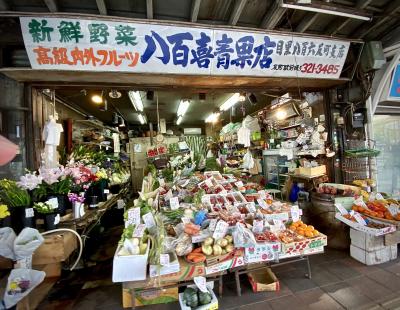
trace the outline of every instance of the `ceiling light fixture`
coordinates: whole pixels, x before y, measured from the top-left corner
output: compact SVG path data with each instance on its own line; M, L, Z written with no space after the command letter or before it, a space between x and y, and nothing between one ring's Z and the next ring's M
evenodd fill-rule
M128 95L132 104L136 111L141 112L143 111L143 104L141 96L139 91L130 91L129 90Z
M147 123L146 117L142 114L138 114L138 118L140 123L141 124L143 125Z
M184 100L181 100L177 111L177 115L178 117L181 116L185 115L185 113L186 113L188 109L190 104L190 100L186 99L182 99Z
M221 105L219 109L222 111L224 111L228 110L233 106L239 101L240 93L235 93Z
M367 16L359 15L351 13L345 12L345 10L340 11L340 8L337 8L332 6L332 9L329 8L329 6L324 6L327 8L322 8L310 5L300 5L296 4L284 3L283 0L280 4L281 7L284 8L300 10L326 14L340 16L356 19L368 21L372 20L371 19L371 17Z
M239 97L239 101L242 102L244 102L246 98L246 93L240 93Z
M220 113L218 112L216 112L211 114L206 118L205 122L208 123L215 123L217 122L220 115Z
M99 104L103 102L103 100L101 96L99 95L93 95L91 98L91 99L94 103Z
M180 125L183 119L183 116L179 116L176 122L177 125Z
M115 89L111 89L110 93L109 91L109 96L110 98L117 99L121 97L122 95L120 91L119 93L119 91Z
M278 120L282 120L286 118L287 114L287 112L281 109L279 109L276 113L275 115Z

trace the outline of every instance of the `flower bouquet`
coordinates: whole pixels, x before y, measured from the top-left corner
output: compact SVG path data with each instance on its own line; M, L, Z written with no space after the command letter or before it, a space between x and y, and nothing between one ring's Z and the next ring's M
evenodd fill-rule
M43 215L44 219L45 227L46 231L56 229L56 227L60 220L60 217L58 213L58 208L53 208L55 207L51 204L43 202L37 202L39 203L35 203L33 207L36 211L38 213L42 215Z

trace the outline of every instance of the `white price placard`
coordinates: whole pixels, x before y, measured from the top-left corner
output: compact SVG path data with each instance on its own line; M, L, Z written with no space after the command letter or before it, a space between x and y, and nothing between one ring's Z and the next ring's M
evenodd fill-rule
M160 254L160 264L163 266L168 266L170 263L170 258L169 254Z
M262 209L268 209L268 205L266 203L263 199L257 199L257 201L259 205Z
M212 183L211 179L206 179L205 182L206 186L210 188L212 188L213 187L213 183Z
M55 225L59 224L60 220L60 214L58 214L55 216L54 225Z
M254 202L249 202L247 205L249 212L252 213L256 212L256 207Z
M219 220L215 219L211 219L210 221L209 228L210 231L214 231L216 227L217 221Z
M104 194L109 194L110 192L110 190L108 189L104 189Z
M279 228L279 230L283 230L285 229L285 225L283 224L282 220L277 219L273 219L273 222L275 226Z
M52 198L48 200L47 199L46 204L47 204L51 206L53 210L54 209L58 209L58 199L56 198Z
M253 226L252 231L255 233L261 233L263 231L264 225L264 221L262 220L254 220L253 222Z
M300 216L299 207L297 205L293 205L291 208L291 217L293 222L296 222L300 220Z
M348 214L348 211L344 208L342 204L338 203L336 204L335 205L336 209L337 208L341 215L345 215Z
M356 212L355 211L353 216L356 221L360 224L364 226L367 224L366 222L359 213Z
M153 212L149 212L145 214L142 217L144 224L145 222L146 228L150 228L156 226L156 225L153 214L151 213Z
M261 199L266 199L266 194L265 190L261 190L259 191L258 192L258 193Z
M183 224L187 224L191 223L191 219L187 217L182 217L181 219Z
M128 210L128 218L127 220L128 224L139 225L140 223L140 208L132 208Z
M398 206L394 204L390 204L388 207L388 209L392 216L396 216L399 212L399 208Z
M201 199L202 203L207 205L211 205L211 203L210 196L208 195L204 195Z
M179 198L177 197L173 197L169 199L170 202L170 206L171 210L175 210L179 208L180 204L179 206Z
M28 218L32 218L34 215L34 209L32 208L26 208L25 211L25 217Z
M139 238L143 237L144 231L146 229L146 225L144 224L141 224L137 225L132 235L132 237Z
M213 236L214 239L217 240L222 238L226 235L229 224L222 220L219 220L217 224L214 231Z
M244 186L243 182L241 181L237 181L236 183L235 181L235 186L239 188Z
M164 178L160 178L158 179L160 186L164 186L165 185L165 181Z
M121 209L124 208L125 204L125 201L122 199L118 199L117 202L117 209Z
M208 292L206 285L206 278L201 276L196 276L198 277L194 277L194 282L196 286L197 286L199 290L205 293Z

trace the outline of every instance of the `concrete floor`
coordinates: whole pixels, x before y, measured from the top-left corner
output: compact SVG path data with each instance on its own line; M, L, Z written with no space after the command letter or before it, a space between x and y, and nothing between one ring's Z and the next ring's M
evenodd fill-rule
M253 310L286 309L400 309L400 259L381 265L368 267L352 259L347 252L336 251L327 249L325 253L311 256L312 279L305 278L306 264L302 262L278 267L272 270L280 280L281 288L279 292L271 292L253 293L250 286L246 275L241 275L242 291L242 297L237 297L233 278L228 276L224 282L224 295L219 300L220 309L249 309ZM46 300L41 303L38 309L80 309L84 310L97 309L122 309L121 302L121 285L111 283L111 271L113 250L106 247L99 249L104 260L93 267L66 274L54 287ZM166 309L179 309L179 303L170 303L161 305L147 306L141 309L151 310Z

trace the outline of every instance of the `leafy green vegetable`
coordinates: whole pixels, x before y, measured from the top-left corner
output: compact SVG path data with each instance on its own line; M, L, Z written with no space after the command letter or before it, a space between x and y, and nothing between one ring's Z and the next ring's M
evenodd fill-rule
M197 290L193 288L189 287L187 287L184 292L183 298L187 306L194 308L198 306L199 300L198 302Z
M198 298L201 305L209 304L211 302L212 298L211 294L209 292L205 292L199 291L198 294Z

